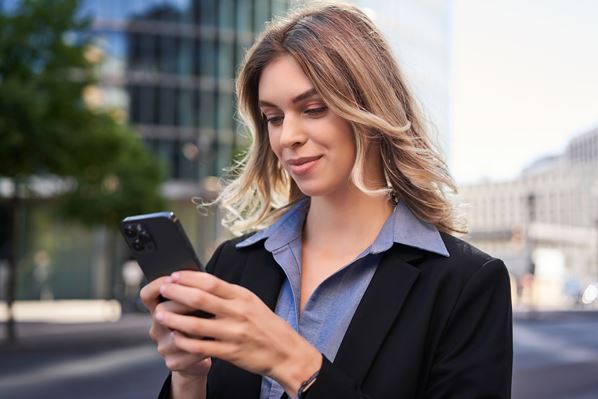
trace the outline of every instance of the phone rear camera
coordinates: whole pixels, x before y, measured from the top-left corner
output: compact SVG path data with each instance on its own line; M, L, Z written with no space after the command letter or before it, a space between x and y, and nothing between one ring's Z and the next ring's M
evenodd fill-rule
M136 239L132 241L132 245L133 249L137 251L141 251L144 249L144 245L142 241L138 238L136 238Z
M141 241L145 243L151 241L151 236L146 230L140 229L138 233L138 236Z
M135 226L129 224L124 227L124 232L127 237L132 238L136 236L137 234L137 230Z

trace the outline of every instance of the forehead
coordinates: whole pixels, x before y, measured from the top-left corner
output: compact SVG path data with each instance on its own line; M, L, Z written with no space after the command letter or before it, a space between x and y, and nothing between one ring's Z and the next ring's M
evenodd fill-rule
M289 55L283 55L275 59L266 66L262 72L259 82L258 89L259 100L276 104L289 102L293 97L313 88L313 85L293 57Z

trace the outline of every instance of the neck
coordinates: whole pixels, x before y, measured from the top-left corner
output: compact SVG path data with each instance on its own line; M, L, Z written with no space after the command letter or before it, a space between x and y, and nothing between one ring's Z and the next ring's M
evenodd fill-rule
M352 185L347 190L343 190L342 194L320 197L312 197L303 232L303 240L312 244L319 243L324 246L333 244L329 238L334 237L334 243L344 244L361 242L370 245L392 212L393 205L386 196L368 196Z

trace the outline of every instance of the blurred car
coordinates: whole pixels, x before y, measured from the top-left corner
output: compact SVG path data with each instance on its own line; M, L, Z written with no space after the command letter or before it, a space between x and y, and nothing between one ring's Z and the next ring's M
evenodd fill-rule
M582 295L582 303L587 306L594 305L598 305L598 282L591 282L585 289Z

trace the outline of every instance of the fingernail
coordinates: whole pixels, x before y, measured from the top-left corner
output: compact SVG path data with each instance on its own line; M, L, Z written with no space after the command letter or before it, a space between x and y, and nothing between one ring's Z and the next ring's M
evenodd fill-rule
M166 284L165 286L164 284L160 286L160 293L162 293L163 294L166 290Z
M173 281L174 280L170 277L168 277L164 280L164 284L172 283Z
M157 313L156 313L154 317L155 317L156 320L161 321L162 321L164 317L163 313L159 312Z
M178 280L180 278L180 274L179 272L175 272L171 274L172 279L174 280Z

